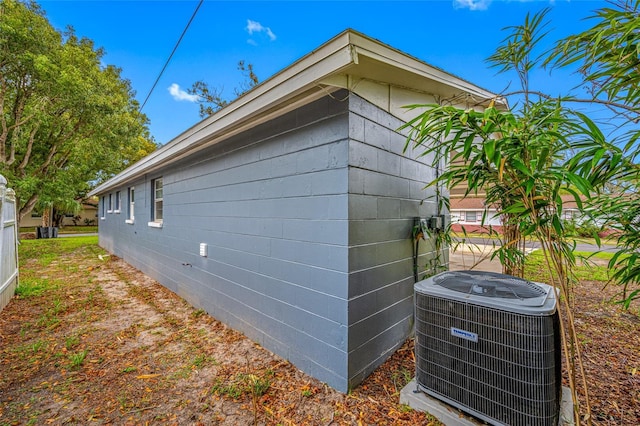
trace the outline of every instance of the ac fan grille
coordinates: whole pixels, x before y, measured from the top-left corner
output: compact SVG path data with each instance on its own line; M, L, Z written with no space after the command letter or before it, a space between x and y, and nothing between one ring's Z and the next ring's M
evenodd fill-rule
M557 315L545 316L532 316L508 312L416 293L416 379L421 388L495 424L523 425L557 425L560 396L560 365ZM477 343L451 335L451 326L480 336Z

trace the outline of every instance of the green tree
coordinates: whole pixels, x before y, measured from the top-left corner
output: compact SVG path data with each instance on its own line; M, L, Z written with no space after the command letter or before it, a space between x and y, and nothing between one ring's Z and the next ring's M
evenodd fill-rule
M111 65L101 66L103 51L95 48L90 40L77 37L70 28L63 35L50 25L43 12L35 3L10 0L2 0L0 4L0 173L6 176L16 192L20 220L36 206L68 205L88 191L91 186L108 178L156 148L148 133L146 117L139 113L129 82L121 78L119 69Z
M461 183L467 186L467 194L485 191L487 204L494 206L502 217L506 229L501 246L497 252L506 273L522 275L524 255L521 242L526 238L538 240L551 274L551 285L559 291L559 308L563 332L563 349L569 372L569 381L574 397L576 418L580 415L578 387L582 387L585 404L585 419L589 422L590 414L586 381L573 318L573 294L575 258L573 254L574 243L565 233L562 217L563 205L562 193L570 193L580 207L582 195L588 197L592 190L586 168L565 168L565 160L572 157L575 145L601 138L601 132L588 117L567 107L561 99L553 99L530 88L530 72L543 66L543 56L538 53L544 33L546 10L532 16L527 15L524 24L507 28L510 33L489 59L489 63L501 72L515 72L520 82L519 108L512 110L506 109L502 98L491 99L467 108L445 105L415 105L426 110L404 126L410 132L406 143L423 150L423 155L432 159L434 167L446 161L451 165L433 181L430 185L452 187Z
M614 281L621 285L622 302L627 308L633 300L640 299L640 224L640 168L637 163L640 135L640 59L638 51L640 43L640 0L611 2L611 6L597 10L591 18L593 26L582 33L571 36L559 42L549 62L560 67L577 66L593 98L586 100L605 105L610 109L618 126L615 137L606 142L603 136L598 144L588 144L580 146L580 150L570 163L571 167L590 172L590 180L601 194L593 200L590 207L597 219L616 232L619 249L610 262ZM613 181L616 194L612 197L610 185Z
M198 96L199 108L199 113L201 117L207 117L229 104L229 100L223 97L223 90L220 88L211 88L207 82L200 80L193 83L192 87L186 90L189 94ZM253 69L253 64L245 64L245 60L240 60L237 65L237 69L242 72L244 79L234 90L236 97L239 97L251 89L259 83L259 80Z

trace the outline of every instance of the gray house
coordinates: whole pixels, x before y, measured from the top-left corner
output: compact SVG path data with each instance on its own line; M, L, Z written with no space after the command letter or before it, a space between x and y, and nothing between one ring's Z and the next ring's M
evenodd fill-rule
M411 231L414 217L428 217L436 214L436 204L423 188L436 174L426 160L410 152L403 153L406 137L396 129L417 112L408 112L402 106L418 103L451 102L463 105L492 97L491 93L361 34L348 29L93 191L99 198L99 244L176 293L318 379L343 392L358 384L403 343L413 329L413 264ZM423 266L433 254L428 244L422 244L418 263Z

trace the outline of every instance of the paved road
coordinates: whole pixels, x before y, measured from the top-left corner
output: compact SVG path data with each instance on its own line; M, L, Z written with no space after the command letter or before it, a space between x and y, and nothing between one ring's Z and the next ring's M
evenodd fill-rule
M612 253L617 251L617 246L610 244L604 245L600 247L594 244L578 243L576 247L575 251L592 252L602 251L605 252L610 252ZM473 245L492 245L494 241L495 241L496 246L499 246L499 241L497 240L491 240L487 238L477 237L471 237L465 239L461 238L457 238L458 242L464 240L465 243ZM535 241L527 241L526 246L527 249L536 249L540 247L539 243Z

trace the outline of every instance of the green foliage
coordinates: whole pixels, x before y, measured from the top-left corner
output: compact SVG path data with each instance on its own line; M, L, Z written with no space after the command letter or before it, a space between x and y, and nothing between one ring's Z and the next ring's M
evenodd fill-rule
M577 65L579 71L584 77L585 82L591 84L591 91L594 98L606 100L611 107L626 110L638 117L638 101L640 97L640 57L638 53L638 31L640 27L640 0L617 1L611 1L610 6L598 9L590 19L595 25L583 32L559 41L553 56L549 60L557 66Z
M44 207L59 206L63 209L69 209L77 198L84 196L92 185L110 177L155 148L148 135L146 117L139 113L129 82L121 78L119 69L111 65L102 66L103 50L95 48L90 40L77 37L71 28L62 35L50 25L41 9L35 3L10 0L2 0L0 4L0 106L4 112L0 117L0 172L5 176L16 191L19 207L19 218L23 218L36 206Z
M589 181L600 191L590 204L594 216L616 235L619 250L609 263L613 273L613 280L621 286L621 304L627 308L632 301L640 297L640 292L636 290L640 284L640 264L636 261L640 256L640 189L640 168L638 164L640 131L638 124L640 117L640 57L638 50L640 27L640 0L611 2L610 6L597 10L591 18L594 25L582 33L570 36L559 42L549 62L557 66L576 66L591 89L592 102L605 104L611 109L613 117L618 117L619 129L609 141L602 134L595 144L586 142L578 145L578 151L568 164L569 169L588 173Z
M574 323L571 286L576 283L574 246L564 228L562 194L571 194L578 207L582 207L582 197L590 197L593 190L592 167L567 167L567 159L573 158L576 144L590 150L605 148L604 137L597 125L585 115L567 107L562 99L553 99L530 89L530 71L543 65L544 56L536 53L544 36L546 10L532 16L527 15L523 25L508 27L510 34L488 60L502 72L515 72L520 81L521 104L517 110L508 110L502 97L484 100L475 105L449 105L445 103L409 106L426 110L402 127L409 132L406 148L422 149L422 156L432 159L431 164L436 169L443 163L451 163L430 185L437 187L467 186L465 195L485 193L485 203L495 208L502 219L504 231L501 246L496 252L505 273L520 276L524 274L524 240L533 239L540 243L544 261L540 269L549 272L544 281L558 289L560 302L559 310L563 327L563 346L574 402L574 414L579 418L578 379L582 378L581 388L587 393L587 385ZM591 417L587 396L586 417ZM606 147L599 158L607 157ZM437 239L448 238L437 235Z
M602 229L592 221L588 220L577 222L573 220L565 220L562 224L566 236L569 237L595 238Z

